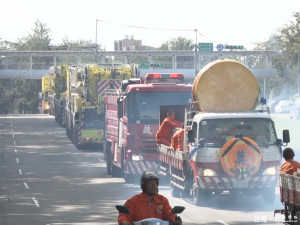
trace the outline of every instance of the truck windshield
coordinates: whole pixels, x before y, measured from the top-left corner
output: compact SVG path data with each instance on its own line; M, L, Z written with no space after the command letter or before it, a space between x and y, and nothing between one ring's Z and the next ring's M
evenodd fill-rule
M277 138L273 122L269 119L265 118L228 118L224 119L220 119L202 120L199 126L199 139L204 138L206 146L217 147L219 148L233 137L247 137L253 140L261 147L265 147L276 144L276 140Z
M102 121L101 123L101 119L99 115L97 115L97 109L93 108L86 108L84 112L84 129L90 130L101 129L101 125L105 122Z
M159 113L161 105L185 105L189 104L189 100L191 97L191 90L186 92L135 92L128 95L127 99L127 103L126 107L127 107L126 113L130 123L141 124L159 124Z

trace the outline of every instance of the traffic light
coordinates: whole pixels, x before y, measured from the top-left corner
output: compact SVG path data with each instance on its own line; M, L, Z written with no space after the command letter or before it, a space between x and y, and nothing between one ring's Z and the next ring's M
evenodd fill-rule
M224 49L225 47L225 49L234 50L243 50L244 48L244 46L240 45L225 45Z

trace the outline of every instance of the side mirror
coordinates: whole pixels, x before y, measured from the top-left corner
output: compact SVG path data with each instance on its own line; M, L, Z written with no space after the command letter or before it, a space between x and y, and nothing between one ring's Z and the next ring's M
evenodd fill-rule
M283 142L285 143L289 143L290 141L290 139L289 130L283 130Z
M188 142L191 143L195 142L195 134L194 130L189 130L188 133Z
M175 214L179 214L183 212L185 208L186 207L180 206L176 206L172 209L172 213Z
M128 214L130 214L130 212L128 208L126 207L128 206L122 205L116 205L116 209L121 213Z

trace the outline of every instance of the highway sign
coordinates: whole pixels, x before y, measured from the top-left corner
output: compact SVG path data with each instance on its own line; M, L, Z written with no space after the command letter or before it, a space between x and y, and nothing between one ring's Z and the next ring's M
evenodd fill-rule
M212 52L213 50L213 43L199 43L198 46L199 52Z
M138 63L139 67L139 68L144 69L148 69L149 67L149 62L140 62Z
M222 44L218 44L217 46L217 50L220 51L221 51L225 48L224 47Z

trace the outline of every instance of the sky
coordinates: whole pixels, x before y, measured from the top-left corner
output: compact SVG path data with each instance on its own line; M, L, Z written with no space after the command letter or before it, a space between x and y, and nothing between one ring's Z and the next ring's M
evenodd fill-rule
M233 45L242 45L249 50L253 49L256 43L267 41L272 34L276 34L278 30L291 21L293 13L300 11L300 0L194 0L86 0L82 1L60 0L43 1L39 0L1 0L0 27L0 41L16 41L32 32L36 20L43 22L51 31L51 44L57 45L67 38L71 41L88 40L101 45L108 51L113 50L114 40L121 40L127 36L142 41L143 45L158 47L163 43L179 36L202 43L226 44Z

